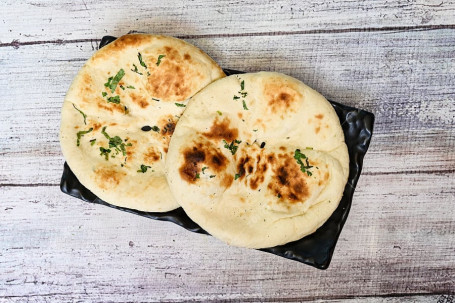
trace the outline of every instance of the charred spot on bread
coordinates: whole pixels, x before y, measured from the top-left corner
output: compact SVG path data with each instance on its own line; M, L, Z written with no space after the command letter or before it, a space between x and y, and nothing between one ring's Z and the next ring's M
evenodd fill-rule
M303 201L309 196L309 189L306 180L306 174L302 173L294 158L287 154L280 154L276 162L272 166L272 170L274 174L267 188L272 191L275 196L279 195L282 199L291 203L295 203Z
M298 90L293 83L281 79L277 79L271 78L269 82L265 84L263 89L263 93L268 103L270 109L272 113L277 114L281 114L284 110L284 112L292 110L296 103L303 98L302 94Z
M210 139L220 140L224 140L228 142L232 142L234 140L238 137L238 129L230 127L230 119L226 116L221 122L218 117L217 117L214 122L209 131L205 133L203 133L204 136Z
M195 183L197 175L202 171L202 167L205 166L209 167L209 170L213 172L220 173L225 171L229 161L218 149L213 146L208 142L202 143L199 142L193 146L185 148L182 152L184 158L184 162L179 170L181 178L189 183ZM227 184L228 182L221 181Z

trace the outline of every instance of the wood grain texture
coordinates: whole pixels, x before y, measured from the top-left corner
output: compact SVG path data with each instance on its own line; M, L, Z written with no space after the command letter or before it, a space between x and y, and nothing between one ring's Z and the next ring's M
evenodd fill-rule
M455 1L243 1L69 1L6 1L0 4L0 192L0 302L89 302L224 301L263 302L428 302L449 303L455 301L455 24ZM354 198L350 215L342 233L329 270L322 271L266 253L227 246L211 237L190 233L174 224L150 220L98 205L89 204L62 194L58 188L63 162L58 140L61 104L72 78L96 49L102 35L121 35L131 30L168 34L181 37L202 48L224 67L248 71L270 70L289 74L305 82L332 100L371 111L376 115L375 131Z
M0 32L0 42L17 46L21 43L48 43L52 41L85 41L96 39L105 34L120 35L132 30L140 30L189 38L193 36L216 36L249 35L253 33L263 35L270 33L281 35L297 32L320 31L324 32L357 30L378 30L382 28L399 27L403 29L428 29L442 27L454 27L455 1L425 0L392 1L382 0L352 1L348 0L336 1L289 1L285 0L273 1L264 0L254 1L210 0L180 1L103 1L91 0L69 1L25 1L7 0L2 2L2 28Z
M276 301L338 298L360 296L424 293L450 293L455 287L453 279L455 275L454 252L455 213L453 207L454 188L442 187L452 177L447 174L426 176L404 175L383 179L379 185L376 176L364 176L360 180L350 216L343 231L330 268L322 271L272 255L253 250L229 247L211 237L190 233L171 223L158 222L117 211L106 207L85 203L61 194L57 186L28 188L2 187L2 195L9 198L2 204L1 247L0 266L5 267L6 276L0 283L0 292L4 296L19 295L25 297L31 295L56 293L58 298L74 298L96 300L109 293L115 293L118 301L138 301L153 294L155 300L201 300L234 299L244 301L272 298Z

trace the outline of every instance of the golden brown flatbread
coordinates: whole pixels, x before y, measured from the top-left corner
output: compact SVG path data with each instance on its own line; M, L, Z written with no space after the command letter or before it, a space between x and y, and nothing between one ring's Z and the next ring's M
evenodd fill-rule
M162 212L176 209L178 205L170 192L164 173L164 163L168 150L168 145L178 119L184 110L189 98L211 82L225 76L219 66L206 54L194 46L176 38L155 35L133 34L121 37L98 51L88 60L75 78L67 94L63 105L60 138L63 153L68 164L81 183L104 201L120 206L145 211Z
M171 191L190 218L214 236L232 245L256 248L271 247L297 240L313 232L326 221L339 204L347 180L349 169L349 158L340 122L332 106L324 97L298 80L282 74L266 72L230 76L219 80L209 85L193 97L177 125L170 144L166 165L166 171Z

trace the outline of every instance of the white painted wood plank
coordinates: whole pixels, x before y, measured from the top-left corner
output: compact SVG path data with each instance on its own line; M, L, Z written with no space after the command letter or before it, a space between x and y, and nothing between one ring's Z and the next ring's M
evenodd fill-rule
M383 173L453 171L455 167L455 30L441 30L437 31L386 33L348 33L333 35L304 35L260 37L210 38L188 40L210 53L222 66L247 71L271 70L287 73L305 82L332 100L372 111L376 116L375 129L371 147L365 162L365 173L376 174ZM67 89L78 70L94 51L94 44L82 43L58 45L50 44L26 46L17 49L0 47L0 86L5 88L1 96L0 125L0 184L58 183L63 162L58 141L58 132L60 120L60 108Z
M454 25L455 1L427 0L397 1L377 0L355 1L346 0L338 1L288 1L284 0L276 1L263 0L259 1L203 0L189 1L182 0L176 1L99 1L95 0L65 1L54 0L42 1L30 1L4 0L1 5L0 14L0 43L48 41L55 40L96 39L105 34L120 35L135 30L181 36L196 35L235 35L249 33L311 31L324 31L363 28L400 27L428 27L440 25Z
M0 235L0 299L18 295L18 300L39 295L48 296L51 301L97 301L196 300L290 300L343 298L397 294L449 293L455 289L455 203L455 189L451 173L438 175L401 175L378 179L376 175L361 178L348 221L342 233L329 270L322 271L263 252L227 246L212 237L190 233L173 224L146 219L102 206L85 203L60 193L58 187L1 187ZM447 186L450 179L452 186Z

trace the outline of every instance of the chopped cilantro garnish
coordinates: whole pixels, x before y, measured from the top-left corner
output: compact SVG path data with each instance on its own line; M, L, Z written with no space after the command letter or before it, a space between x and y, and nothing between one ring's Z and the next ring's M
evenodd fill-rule
M134 64L133 63L134 70L132 69L130 70L140 75L144 75L140 72L139 73L137 66Z
M88 142L91 142L92 147L95 143L96 141L96 139L92 139Z
M105 130L106 130L106 126L105 125L102 129L101 133L109 140L109 148L115 148L115 149L117 153L115 154L122 152L123 156L126 156L126 147L131 146L133 145L131 143L125 144L119 136L110 137Z
M306 147L307 150L313 150L313 148L311 147Z
M259 130L257 129L253 129L254 132L257 132Z
M105 97L107 96L107 92L102 92L102 96Z
M103 85L109 88L113 94L115 90L121 79L122 79L125 74L124 70L122 69L120 69L117 74L113 77L109 77L108 80L108 82Z
M202 169L202 173L205 174L205 172L204 171L209 167L203 167Z
M108 80L104 85L104 86L109 88L112 82L113 78L112 76L108 78Z
M244 110L249 110L246 104L245 100L242 100Z
M131 85L129 85L125 88L131 89L135 89L135 87Z
M210 175L209 178L213 178L217 175Z
M242 102L244 111L245 110L249 110L244 99L247 95L248 93L244 91L245 87L245 82L243 79L240 84L240 86L241 90L237 93L240 94L240 98L238 95L234 95L233 98L233 100L237 100L243 98Z
M179 103L175 103L176 106L181 107L186 107L186 105L184 104Z
M105 156L105 160L108 160L109 156L109 153L112 151L109 149L105 149L107 148L100 147L100 155L104 155Z
M118 136L114 136L116 137L111 137L109 140L109 147L116 147L116 146L121 144L123 143L122 139Z
M234 180L238 180L236 179L240 178L240 174L235 174L234 179Z
M158 132L159 133L160 132L160 128L158 126L154 126L150 129L154 131L154 132Z
M198 173L196 173L195 179L199 179L200 178L200 174Z
M231 151L231 152L233 156L236 152L238 148L239 147L234 144L235 143L239 144L243 141L237 140L232 141L229 145L224 139L223 142L225 143L224 147Z
M111 97L107 98L107 102L109 103L113 103L118 104L120 103L120 97L118 96L113 96L115 97Z
M141 164L140 169L136 171L139 173L143 173L147 172L147 169L150 168L151 168L151 166L147 166L143 164Z
M155 98L153 98L151 99L157 102L160 102L160 100Z
M108 139L110 139L110 137L105 131L107 127L105 126L104 126L101 131L102 134Z
M72 104L75 109L82 115L84 120L84 124L86 125L86 119L87 115L79 109L73 104Z
M157 60L156 64L158 67L161 63L161 59L165 57L165 55L159 55Z
M301 171L305 173L309 176L313 175L311 174L313 173L308 170L314 167L310 165L308 157L305 154L301 153L299 149L296 149L294 154L294 158L300 166ZM305 159L305 163L303 163L302 159Z
M222 116L222 112L221 111L217 111L218 115Z
M141 53L138 53L138 58L141 66L142 66L147 69L147 67L145 63L142 59L142 57Z
M80 141L81 137L88 133L89 133L94 129L92 128L88 129L90 130L85 131L81 131L77 132L77 146L80 146Z
M125 87L123 85L119 85L122 90L125 90Z

